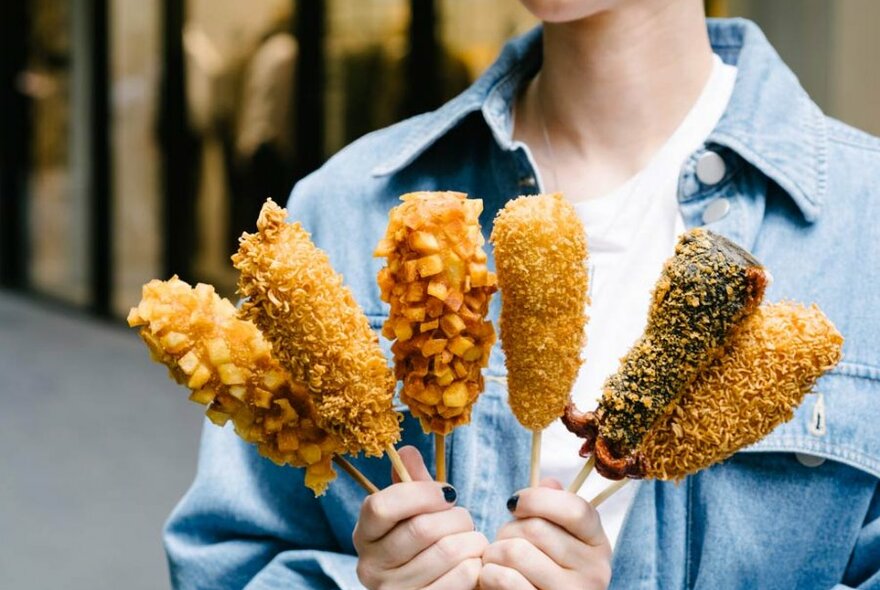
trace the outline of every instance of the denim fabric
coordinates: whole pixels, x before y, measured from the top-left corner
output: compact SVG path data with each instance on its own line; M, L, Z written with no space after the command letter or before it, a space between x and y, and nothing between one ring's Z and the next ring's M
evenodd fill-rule
M613 565L613 588L880 588L880 348L874 342L880 327L875 294L880 284L877 221L880 217L880 141L823 115L752 22L733 20L708 22L713 46L724 61L738 65L738 78L728 110L708 140L682 167L679 188L682 215L690 227L701 225L703 211L718 198L730 200L729 214L707 226L752 250L775 275L766 299L817 302L846 337L845 360L818 384L791 421L757 445L679 484L642 481L618 542ZM512 196L540 192L541 181L526 146L512 140L511 104L518 90L541 66L540 28L510 42L494 65L470 89L440 109L360 139L295 187L288 204L291 218L302 222L344 276L377 330L388 312L374 280L382 262L370 257L399 194L416 190L459 190L485 200L483 223L487 236L496 211ZM323 498L313 499L297 469L275 467L225 429L205 426L196 480L167 523L165 542L176 588L358 588L351 535L364 493L343 473ZM501 349L496 346L487 371L487 389L476 405L471 425L457 429L449 441L449 475L463 505L472 511L477 527L491 538L508 517L504 500L527 482L529 435L511 416L499 376L506 374ZM706 150L717 151L727 164L725 177L713 186L700 183L695 164ZM380 486L390 483L387 460L355 458L354 463ZM409 414L404 424L404 443L417 445L431 462L433 447ZM498 297L491 310L497 319Z

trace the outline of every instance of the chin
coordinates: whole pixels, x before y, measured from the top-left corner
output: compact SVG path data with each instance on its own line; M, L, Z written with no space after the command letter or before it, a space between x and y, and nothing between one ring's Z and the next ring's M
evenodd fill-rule
M555 23L561 23L584 19L620 4L622 0L519 0L535 17L544 22Z

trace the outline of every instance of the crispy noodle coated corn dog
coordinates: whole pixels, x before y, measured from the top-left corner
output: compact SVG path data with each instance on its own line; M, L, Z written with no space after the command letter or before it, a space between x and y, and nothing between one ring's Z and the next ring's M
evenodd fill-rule
M472 407L484 387L481 369L487 366L495 335L491 321L486 320L490 297L496 289L496 276L487 269L483 238L478 220L483 201L469 199L460 192L420 192L402 195L402 204L391 210L386 233L373 255L387 258L387 265L379 272L378 279L382 300L390 303L390 314L383 327L383 336L395 340L393 347L396 377L403 382L401 397L420 421L424 432L446 435L459 425L469 422Z
M297 381L306 383L315 400L320 425L338 438L345 453L356 454L362 451L371 456L379 456L400 439L400 415L392 410L392 398L395 381L367 319L340 275L332 268L328 256L313 244L308 233L297 223L286 224L286 211L269 199L263 207L257 223L257 233L242 235L238 253L233 256L233 263L240 272L239 291L246 299L240 314L253 321L272 344L275 355Z
M587 245L583 227L573 207L559 194L521 197L509 202L497 215L491 237L502 300L500 320L501 341L506 357L509 405L519 422L531 431L540 431L563 414L582 361L580 354L585 340L586 306L588 302Z
M199 284L194 288L175 277L168 281L153 280L144 286L141 303L129 313L128 322L131 327L140 327L140 334L155 360L166 365L174 380L192 390L190 400L207 406L206 415L216 424L222 427L231 417L237 434L246 441L255 444L262 455L277 463L306 468L305 484L319 496L336 476L331 464L332 455L341 451L338 439L318 426L314 404L305 386L293 380L272 355L271 347L253 323L238 318L234 307L228 300L220 298L209 285Z
M747 319L726 348L725 353L702 372L674 406L669 408L647 435L640 446L645 477L677 480L727 458L738 450L761 440L777 426L791 419L795 409L821 376L841 360L843 337L816 305L809 307L793 303L780 303L763 306Z

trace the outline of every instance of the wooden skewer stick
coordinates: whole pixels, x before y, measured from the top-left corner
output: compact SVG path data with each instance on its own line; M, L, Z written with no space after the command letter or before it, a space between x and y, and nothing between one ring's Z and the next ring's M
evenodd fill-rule
M530 487L537 487L540 479L540 459L541 451L542 431L538 430L534 430L532 433L532 440L530 464Z
M615 493L625 486L631 480L625 478L611 484L593 498L589 503L595 508L597 508Z
M375 493L379 491L379 488L369 480L366 476L347 460L340 455L334 455L332 461L345 472L369 494Z
M435 450L436 478L437 482L447 482L446 463L446 454L445 435L436 433L434 434Z
M568 486L567 491L577 494L592 471L595 464L595 455L591 454L589 458L569 486Z
M411 482L412 479L397 451L393 445L389 444L386 448L386 452L390 459L394 469L401 481L402 482Z

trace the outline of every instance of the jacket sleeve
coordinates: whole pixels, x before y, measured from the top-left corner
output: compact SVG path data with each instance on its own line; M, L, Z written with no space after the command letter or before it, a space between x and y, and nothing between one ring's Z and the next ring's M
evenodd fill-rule
M171 515L163 533L173 588L180 590L227 588L270 589L361 589L355 571L357 561L355 555L345 554L320 503L304 485L302 470L277 466L259 456L253 447L241 441L229 427L222 429L206 422L203 431L198 468L194 483Z
M841 583L835 586L834 590L855 589L880 589L880 482L876 487L862 528L857 536L853 552Z

